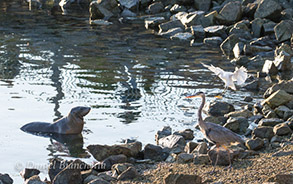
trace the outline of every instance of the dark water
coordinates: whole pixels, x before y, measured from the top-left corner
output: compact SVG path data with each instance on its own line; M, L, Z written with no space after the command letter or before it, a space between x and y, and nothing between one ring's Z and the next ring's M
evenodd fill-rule
M17 181L22 182L18 171L25 167L34 167L46 172L46 168L50 158L57 157L70 158L74 157L83 158L87 155L83 148L90 144L113 144L118 143L123 139L132 138L145 143L155 143L154 139L156 131L167 125L171 126L173 130L194 129L196 112L201 100L186 101L183 97L200 90L208 94L208 101L214 100L211 97L223 90L223 83L215 76L201 66L200 62L211 63L229 70L234 69L223 56L218 48L200 47L189 47L187 43L175 42L155 36L151 31L144 29L143 24L127 24L115 23L109 26L89 26L88 21L88 15L51 15L49 11L43 10L37 10L29 11L28 6L17 1L0 1L0 111L1 115L0 128L0 173L8 173ZM92 107L91 111L85 118L86 123L82 135L67 137L56 136L51 139L32 135L23 132L18 128L27 123L33 121L44 121L51 122L67 114L71 108L79 105ZM234 104L238 107L245 96L254 96L253 92L237 91L228 91L224 100ZM201 132L195 131L196 139L202 138Z

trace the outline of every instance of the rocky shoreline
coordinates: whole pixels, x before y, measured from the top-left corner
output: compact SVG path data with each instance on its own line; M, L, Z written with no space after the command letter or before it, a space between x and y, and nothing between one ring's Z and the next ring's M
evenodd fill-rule
M90 14L90 23L109 27L116 22L129 23L143 20L143 25L147 29L153 29L156 35L166 37L173 41L182 41L193 47L197 47L204 44L220 48L225 56L235 65L244 66L254 74L248 81L244 88L248 90L257 90L264 93L262 101L252 105L249 97L242 100L248 103L240 110L235 110L233 104L217 100L206 105L205 110L208 115L205 120L223 125L233 131L246 137L245 145L232 145L234 164L232 170L223 171L224 166L229 164L226 151L221 149L219 163L216 174L210 174L206 173L212 170L212 164L215 159L214 149L203 140L199 142L194 142L193 130L188 129L173 133L171 127L165 127L155 135L157 145L147 144L143 147L141 142L135 141L130 141L120 145L88 145L87 150L96 160L91 166L78 159L71 161L56 159L51 160L48 172L49 176L48 181L42 181L38 175L40 171L35 168L27 168L20 173L26 184L61 183L89 183L93 184L124 183L186 183L263 183L267 182L280 183L293 183L293 80L292 76L293 36L293 1L263 0L259 1L249 0L238 1L208 0L159 0L155 1L147 0L102 0L96 1L80 0L78 3L85 4ZM68 11L76 5L77 1L63 0L53 5L61 6L63 11ZM14 182L8 174L0 174L0 184L10 184ZM30 7L40 7L38 2L30 1Z

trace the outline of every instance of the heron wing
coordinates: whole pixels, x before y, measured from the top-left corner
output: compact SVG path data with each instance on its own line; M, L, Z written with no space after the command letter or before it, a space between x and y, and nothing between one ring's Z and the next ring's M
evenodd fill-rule
M213 142L218 143L221 145L224 144L228 144L236 142L242 143L243 144L244 142L241 137L237 134L226 128L217 124L207 122L206 125L207 130L206 135L207 138Z
M225 71L221 69L221 68L213 66L214 65L209 65L211 66L201 63L204 67L208 68L209 70L213 72L217 75L219 76L220 72L221 73Z
M237 82L237 85L241 85L242 84L246 81L247 77L247 70L246 68L242 66L243 67L238 68L236 67L234 72L232 76L232 80Z

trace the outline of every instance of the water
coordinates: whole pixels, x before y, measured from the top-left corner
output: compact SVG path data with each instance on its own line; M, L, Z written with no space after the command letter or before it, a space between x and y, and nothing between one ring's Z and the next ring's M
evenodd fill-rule
M151 31L145 30L142 24L123 24L117 23L108 27L98 26L93 27L88 24L88 15L54 16L43 10L29 11L27 5L21 5L16 1L1 1L0 6L0 110L1 114L0 129L0 173L9 173L17 183L23 182L18 172L25 167L34 167L40 169L44 173L40 176L45 177L49 159L54 157L73 158L81 158L86 157L85 148L90 144L117 144L123 139L136 139L144 144L155 143L154 139L156 131L167 125L171 126L173 130L194 129L196 112L201 100L184 100L185 96L200 90L208 94L208 101L213 100L212 96L223 91L223 83L215 76L201 66L200 62L212 63L229 70L234 69L224 57L218 48L200 47L189 47L187 43L174 42L154 35ZM92 107L91 111L85 118L86 123L81 137L74 137L64 141L67 147L53 139L33 135L22 132L19 128L28 122L37 121L44 121L51 122L67 114L71 108L78 105ZM244 96L255 96L255 94L239 90L235 92L229 91L223 100L235 104L238 109ZM195 130L196 139L201 139L201 133Z

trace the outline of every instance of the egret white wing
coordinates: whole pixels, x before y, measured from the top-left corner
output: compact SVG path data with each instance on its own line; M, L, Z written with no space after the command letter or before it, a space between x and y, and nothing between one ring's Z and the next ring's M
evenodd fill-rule
M247 74L247 70L246 68L242 66L243 67L238 68L236 67L234 72L232 76L232 80L235 81L237 81L237 85L239 85L243 84L246 80L248 75Z
M218 75L223 72L225 71L221 69L221 68L213 66L214 65L209 65L211 66L201 63L204 67L208 68L209 70L213 72L217 75Z

